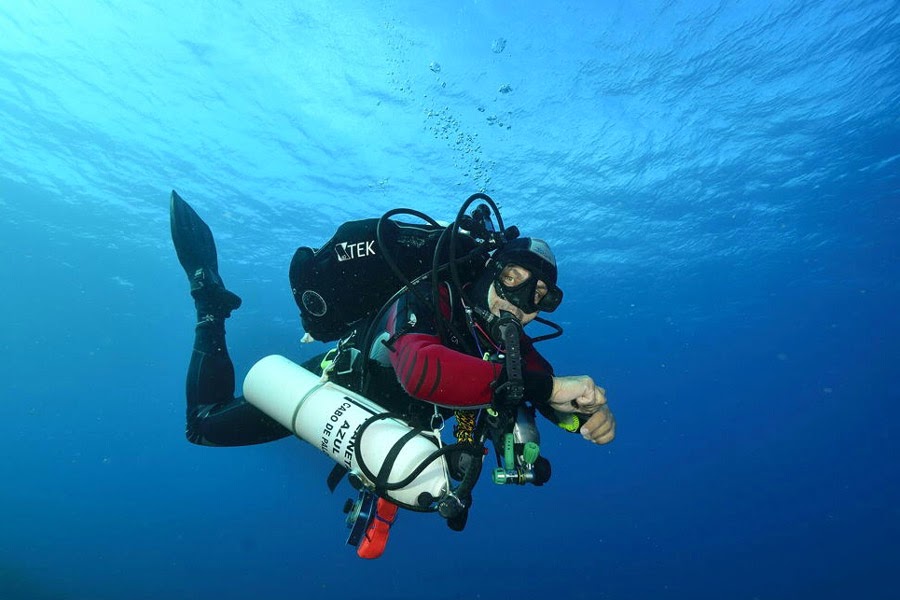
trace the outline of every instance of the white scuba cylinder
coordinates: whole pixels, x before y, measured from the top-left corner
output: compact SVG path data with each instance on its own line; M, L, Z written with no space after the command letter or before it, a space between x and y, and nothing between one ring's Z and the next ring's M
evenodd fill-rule
M246 375L243 386L244 397L253 405L291 431L298 437L319 449L339 464L358 474L366 483L373 484L360 470L356 460L355 445L359 443L361 457L371 473L378 474L387 455L399 439L413 428L398 419L381 419L368 426L359 441L357 434L359 427L373 415L384 413L385 409L358 394L321 378L286 358L278 355L270 355L257 362ZM404 503L415 505L421 493L426 492L437 498L446 491L445 460L442 456L432 462L407 486L388 492L392 497ZM391 483L404 479L438 448L433 436L420 434L407 441L397 456L387 480Z

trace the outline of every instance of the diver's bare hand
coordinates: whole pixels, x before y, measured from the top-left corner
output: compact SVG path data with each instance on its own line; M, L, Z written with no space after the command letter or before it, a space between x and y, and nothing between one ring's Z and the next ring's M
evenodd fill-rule
M553 386L550 401L551 407L559 413L571 413L575 412L592 416L581 427L580 432L585 439L594 443L603 444L611 442L615 435L615 419L607 404L606 393L604 389L596 385L591 377L586 376L553 377Z
M580 429L579 431L585 439L597 444L606 444L614 440L616 427L615 418L608 405L603 405L598 412L594 413Z
M606 404L605 390L595 385L593 379L588 376L566 376L562 377L553 377L553 385L550 400L551 407L555 410L562 413L573 413L592 414L598 411L600 407Z

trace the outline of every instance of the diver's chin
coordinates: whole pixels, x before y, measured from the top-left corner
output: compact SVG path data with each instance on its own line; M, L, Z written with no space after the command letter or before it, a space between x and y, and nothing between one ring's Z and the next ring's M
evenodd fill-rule
M523 313L519 320L523 327L525 326L537 318L539 311L532 313Z
M533 321L538 316L539 311L531 313L526 313L521 309L506 301L501 301L502 303L495 304L491 309L491 313L497 317L501 316L501 311L511 313L522 326L524 326Z

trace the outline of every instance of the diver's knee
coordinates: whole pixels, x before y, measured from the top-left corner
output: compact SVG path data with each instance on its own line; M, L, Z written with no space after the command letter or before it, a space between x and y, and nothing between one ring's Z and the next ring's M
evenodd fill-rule
M188 442L197 445L206 446L210 445L203 434L202 419L198 416L201 411L195 410L188 412L186 420L185 436Z

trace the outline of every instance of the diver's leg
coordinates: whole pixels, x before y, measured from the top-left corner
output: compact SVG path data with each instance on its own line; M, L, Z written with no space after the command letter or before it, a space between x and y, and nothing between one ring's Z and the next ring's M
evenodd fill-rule
M195 330L195 339L186 381L187 413L186 438L193 443L212 446L237 446L261 443L285 437L290 434L288 430L247 402L242 396L234 397L235 378L233 365L228 354L225 339L224 319L208 314L198 314L199 321Z
M187 415L187 439L196 444L216 446L234 446L266 442L290 435L286 429L240 397L234 398L235 379L234 368L227 351L224 322L241 304L240 298L226 289L218 273L217 255L213 236L207 225L179 195L173 191L170 206L172 236L178 258L188 277L197 312L194 344L186 381Z

